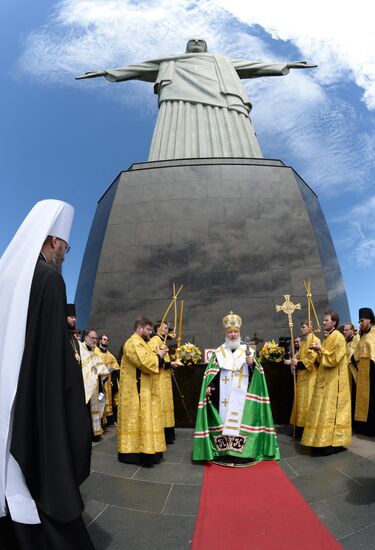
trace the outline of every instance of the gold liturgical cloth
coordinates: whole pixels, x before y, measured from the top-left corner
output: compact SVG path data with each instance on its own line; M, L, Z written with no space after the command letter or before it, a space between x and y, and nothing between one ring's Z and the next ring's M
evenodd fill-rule
M160 368L159 378L161 399L161 403L164 427L175 427L174 404L173 398L172 375L171 368ZM151 348L155 353L157 348L164 344L163 339L158 335L154 335L149 342ZM170 363L171 360L168 352L164 357L164 362Z
M161 407L158 356L153 352L148 344L138 334L134 334L124 343L121 365L118 417L118 453L137 453L154 454L166 450ZM139 377L139 382L137 382L137 372Z
M305 424L302 440L303 445L316 447L337 446L345 446L351 444L351 406L349 384L347 371L346 348L345 338L339 331L334 330L322 341L322 352L318 354L319 366L315 386Z
M369 332L366 333L361 336L354 353L354 357L358 371L356 383L356 399L354 419L357 421L367 421L369 408L370 376L370 361L375 362L375 326L372 326Z
M310 349L313 339L320 342L319 338L318 338L311 333L302 342L296 356L299 362L303 363L306 369L306 370L297 370L297 383L296 387L297 399L297 411L296 420L294 417L295 405L293 405L292 414L289 422L299 427L304 427L306 416L311 400L315 384L317 373L317 353Z
M113 415L113 397L117 392L117 387L112 388L112 383L110 375L104 383L103 386L105 396L106 404L104 413L104 417L111 416ZM116 359L112 353L108 351L102 352L99 347L95 347L95 352L100 358L107 367L110 372L113 370L119 370L120 368Z

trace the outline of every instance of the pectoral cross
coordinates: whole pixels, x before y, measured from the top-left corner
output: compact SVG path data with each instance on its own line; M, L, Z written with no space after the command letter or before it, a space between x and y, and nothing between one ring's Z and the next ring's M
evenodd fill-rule
M228 406L229 401L225 398L222 402L226 408L227 404Z

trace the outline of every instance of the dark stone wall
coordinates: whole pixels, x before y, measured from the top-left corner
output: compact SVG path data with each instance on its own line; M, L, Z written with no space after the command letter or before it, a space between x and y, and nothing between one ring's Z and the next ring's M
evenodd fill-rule
M106 227L104 223L110 200L99 202L83 263L76 298L79 322L88 318L87 324L109 334L114 353L131 333L135 318L142 314L156 321L162 316L171 298L172 283L185 285L181 295L185 301L183 341L193 340L202 348L215 347L223 340L222 317L232 309L243 318L242 336L256 334L266 340L288 334L287 315L275 312L275 304L282 304L284 294L289 294L294 302L301 302L303 312L296 312L294 319L297 333L299 323L307 314L304 280L311 278L315 306L320 317L329 305L339 310L343 321L350 319L342 278L330 235L316 195L294 171L278 160L236 159L193 159L181 161L162 161L133 165L130 170L122 173L113 189L110 215ZM100 255L98 265L91 260L93 247Z

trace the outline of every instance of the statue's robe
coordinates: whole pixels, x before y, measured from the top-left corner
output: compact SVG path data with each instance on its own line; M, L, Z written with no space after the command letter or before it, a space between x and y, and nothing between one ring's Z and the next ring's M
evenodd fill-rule
M103 389L105 397L105 407L103 417L102 419L103 425L109 424L113 424L113 403L114 397L117 393L117 389L116 385L113 389L113 379L117 386L117 377L113 376L115 371L119 372L120 368L116 359L112 353L107 350L103 351L100 347L96 347L95 350L96 353L107 368L110 374L107 379L103 383Z
M102 76L112 82L131 80L141 80L155 83L154 90L159 97L159 113L153 136L148 161L184 158L221 157L238 157L263 158L249 114L252 106L240 79L268 76L281 76L289 73L288 63L268 63L233 60L225 56L208 53L186 53L130 65L122 68L111 69L98 73L90 73L85 77Z
M169 353L166 353L164 357L160 369L159 376L161 403L162 413L164 428L166 443L172 443L175 439L175 432L174 428L175 424L174 406L172 380L171 359ZM154 335L149 342L151 349L156 352L157 348L164 344L164 340L158 335Z
M118 413L118 459L124 462L152 464L157 458L157 453L162 453L166 448L160 398L159 369L160 358L139 335L135 333L124 343L121 366Z
M87 347L85 343L80 343L80 350L82 365L82 372L85 390L86 403L89 403L91 416L92 430L94 436L99 436L103 434L102 419L105 408L105 397L102 390L103 380L109 376L109 371L100 358L95 352L95 347L91 350Z
M298 427L305 427L306 416L310 405L311 399L315 385L318 367L317 358L317 354L310 347L312 343L313 339L320 342L319 338L318 338L311 333L302 341L296 357L298 359L296 375L297 379L296 384L296 397L293 406L290 422ZM296 408L296 415L294 414Z
M245 362L245 351L244 346L234 352L232 357L232 352L226 348L223 355L224 345L217 349L212 355L204 375L199 399L193 446L193 460L206 460L221 459L225 457L233 457L233 459L278 460L280 455L263 367L255 359L255 367L251 376ZM243 411L224 410L227 406L231 407L231 398L223 398L233 394L239 386L241 378L251 377L245 380L245 390L242 403L237 403L237 407ZM225 366L226 358L234 364L234 370L228 370L221 367L220 362ZM212 394L212 398L206 395L208 386L212 387L215 379L215 389ZM214 396L220 386L220 404ZM233 424L236 418L239 425ZM228 384L228 388L222 386Z
M375 436L375 326L372 326L369 331L361 335L353 355L354 363L357 369L355 392L353 386L353 396L355 405L354 416L355 426L355 431L370 436Z
M318 356L319 366L314 389L306 419L301 443L306 446L317 447L337 447L346 446L351 443L351 408L349 382L347 372L346 345L344 336L338 330L334 330L325 337L322 343L322 349Z

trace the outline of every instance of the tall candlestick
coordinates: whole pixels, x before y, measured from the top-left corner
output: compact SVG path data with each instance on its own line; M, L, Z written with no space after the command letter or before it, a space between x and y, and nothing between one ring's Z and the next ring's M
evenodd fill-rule
M184 301L182 300L181 299L180 306L179 322L178 327L178 338L181 342L182 332L182 323L183 315Z
M177 305L176 290L174 282L173 284L173 288L174 306L174 317L173 332L176 333L177 325Z

